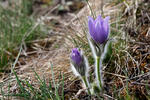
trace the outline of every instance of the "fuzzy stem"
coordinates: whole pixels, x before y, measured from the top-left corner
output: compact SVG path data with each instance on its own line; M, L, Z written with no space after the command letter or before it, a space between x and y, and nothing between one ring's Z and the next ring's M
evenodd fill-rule
M96 61L96 66L97 70L96 68L97 73L98 74L96 74L99 86L102 91L102 82L101 78L102 80L101 76L102 77L101 73L100 64L100 58L101 57L97 56Z
M91 93L89 89L89 86L86 76L82 76L83 81L88 91L88 94L92 95L91 94Z

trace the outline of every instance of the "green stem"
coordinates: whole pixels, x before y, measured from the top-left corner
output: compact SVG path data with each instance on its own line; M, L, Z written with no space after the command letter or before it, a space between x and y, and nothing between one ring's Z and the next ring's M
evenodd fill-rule
M84 83L88 91L88 94L92 95L91 94L91 93L89 89L89 87L86 76L82 76L83 80Z
M101 77L100 69L101 71L100 66L100 57L98 57L96 58L97 62L96 64L98 65L96 66L97 68L96 72L97 70L97 78L100 89L102 90L102 86Z

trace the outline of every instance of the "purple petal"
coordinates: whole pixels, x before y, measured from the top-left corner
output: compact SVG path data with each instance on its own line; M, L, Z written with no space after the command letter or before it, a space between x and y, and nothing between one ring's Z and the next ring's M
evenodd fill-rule
M95 33L95 26L94 28L95 25L94 24L95 22L93 18L89 16L88 19L88 24L89 32L91 36Z
M97 40L96 41L101 44L104 42L105 42L105 41L107 37L107 35L106 35L101 22L97 22L96 25L96 36Z
M109 35L109 22L110 16L108 16L104 19L103 28L104 26L104 30L107 36Z
M98 21L103 22L103 20L100 14L96 19L95 21L97 22Z
M82 59L81 55L77 48L73 48L75 49L72 49L71 58L74 63L78 65L81 63Z

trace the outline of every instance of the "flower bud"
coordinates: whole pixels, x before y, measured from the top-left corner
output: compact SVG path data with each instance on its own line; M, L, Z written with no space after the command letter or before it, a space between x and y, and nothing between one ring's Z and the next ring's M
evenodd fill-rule
M80 52L77 48L73 48L75 49L72 49L71 58L71 62L73 69L74 72L76 73L77 72L79 75L84 76L86 75L88 69L88 65L86 59L83 55L81 51ZM76 71L74 71L75 69Z

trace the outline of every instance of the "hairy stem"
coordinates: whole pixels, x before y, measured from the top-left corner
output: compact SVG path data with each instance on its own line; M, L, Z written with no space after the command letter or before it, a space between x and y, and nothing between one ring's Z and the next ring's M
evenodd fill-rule
M96 74L97 80L100 88L102 91L102 78L100 77L102 77L100 65L100 57L97 57L96 60L96 72L97 70Z
M82 76L83 81L88 91L88 94L92 95L91 94L89 87L88 81L86 77L87 76Z

